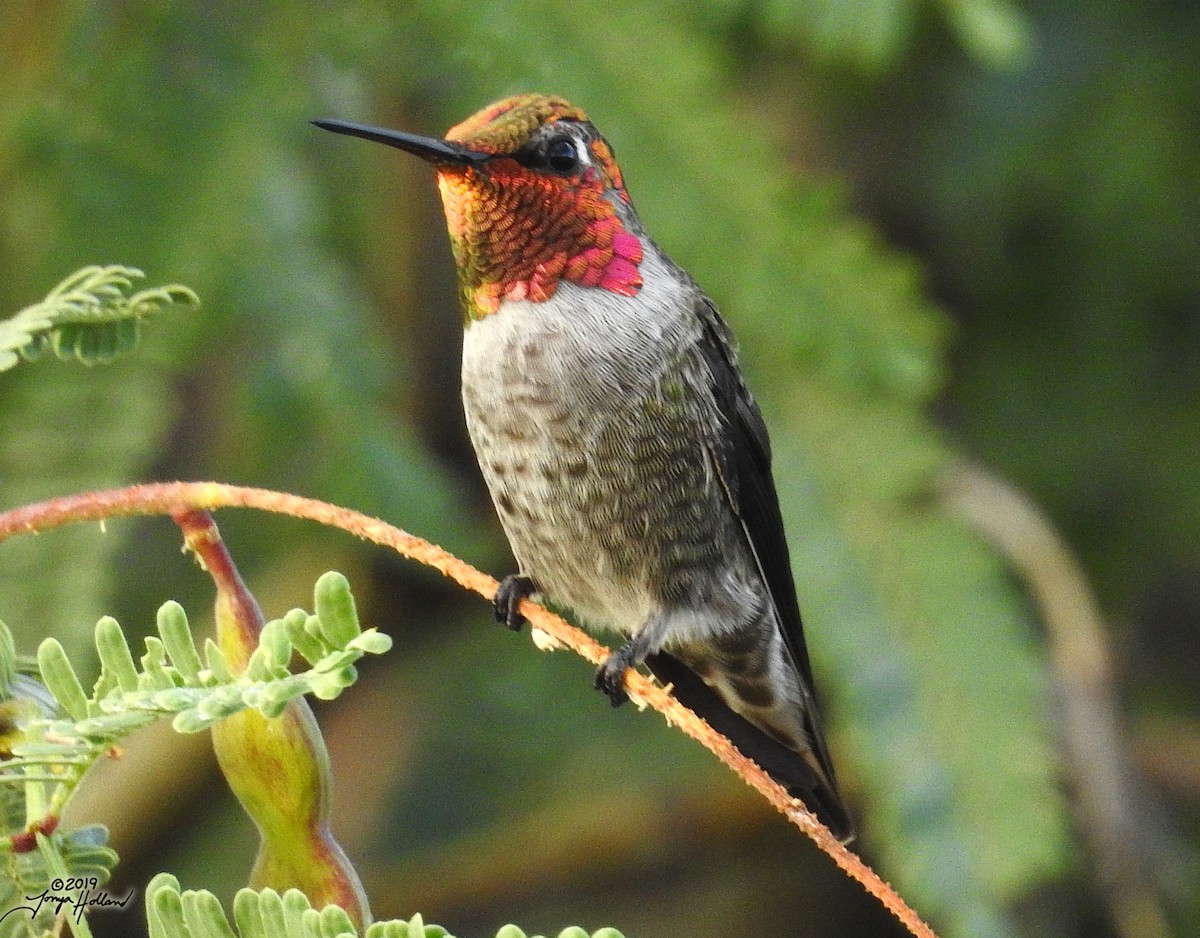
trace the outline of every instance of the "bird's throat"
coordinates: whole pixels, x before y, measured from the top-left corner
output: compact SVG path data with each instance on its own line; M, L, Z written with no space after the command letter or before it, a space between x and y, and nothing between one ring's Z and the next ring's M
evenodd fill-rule
M614 207L601 194L589 188L572 187L566 180L534 177L505 159L490 162L487 171L459 170L439 172L439 184L459 276L467 319L480 319L497 311L504 300L544 301L553 296L561 280L634 297L643 285L639 267L644 256L640 238L626 229Z

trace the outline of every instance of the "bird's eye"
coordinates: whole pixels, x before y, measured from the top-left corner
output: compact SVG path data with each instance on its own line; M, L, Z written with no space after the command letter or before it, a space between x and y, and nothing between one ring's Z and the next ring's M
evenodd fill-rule
M545 152L546 163L552 170L562 173L572 173L579 169L581 161L574 141L568 138L559 138L549 143Z

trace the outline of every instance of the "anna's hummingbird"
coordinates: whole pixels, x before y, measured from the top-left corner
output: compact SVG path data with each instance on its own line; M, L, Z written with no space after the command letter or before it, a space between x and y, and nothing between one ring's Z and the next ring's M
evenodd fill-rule
M462 389L469 436L521 572L503 580L496 599L497 616L514 629L523 623L516 605L535 592L571 609L588 625L614 629L628 640L597 670L596 685L617 705L625 699L624 671L643 663L689 706L812 808L840 838L852 832L821 729L762 415L742 378L729 328L708 297L647 235L628 195L612 149L581 110L558 97L524 94L496 102L450 130L443 140L326 119L314 122L326 130L375 140L417 155L436 167L465 308Z

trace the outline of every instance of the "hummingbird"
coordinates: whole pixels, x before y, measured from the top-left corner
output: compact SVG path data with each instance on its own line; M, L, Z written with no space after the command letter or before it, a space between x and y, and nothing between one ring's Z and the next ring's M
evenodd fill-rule
M641 665L809 808L842 840L852 838L853 825L841 797L821 724L775 484L767 427L741 373L731 329L693 278L649 238L630 199L613 149L583 111L557 96L524 93L492 104L455 126L441 139L336 120L313 121L323 129L383 143L432 163L443 202L465 315L462 361L462 397L469 436L520 572L504 578L495 596L496 617L514 630L522 627L521 599L540 596L570 610L589 628L615 630L625 641L596 672L595 685L616 705L625 701L625 671Z

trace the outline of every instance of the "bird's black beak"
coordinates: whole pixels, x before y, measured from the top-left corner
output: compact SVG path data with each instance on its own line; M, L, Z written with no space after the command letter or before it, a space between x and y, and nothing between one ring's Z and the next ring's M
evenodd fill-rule
M491 154L473 150L454 142L333 119L318 119L311 121L315 126L333 132L357 137L382 143L411 153L436 166L477 166L491 158Z

